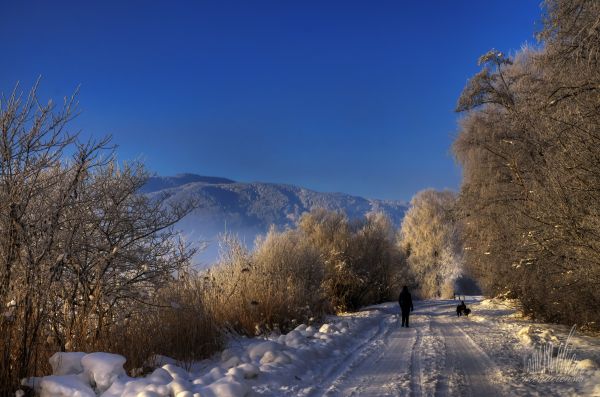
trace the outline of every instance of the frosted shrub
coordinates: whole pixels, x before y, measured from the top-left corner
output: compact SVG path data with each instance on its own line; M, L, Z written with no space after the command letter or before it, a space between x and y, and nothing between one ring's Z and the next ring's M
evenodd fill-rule
M329 302L336 311L355 310L365 305L379 302L392 298L399 290L399 284L406 283L408 278L404 258L394 244L394 231L389 221L384 215L376 213L370 214L363 220L350 222L344 214L319 209L303 215L298 227L304 239L319 249L324 269L323 289Z
M217 320L220 324L248 334L259 333L278 328L287 330L293 325L292 320L305 322L312 317L318 317L324 313L325 303L320 289L323 273L319 254L316 249L300 239L298 233L291 231L280 233L271 230L265 237L257 242L255 251L251 254L233 236L226 236L224 242L225 248L218 266L205 274L205 293Z
M224 247L219 265L203 274L205 300L219 325L248 334L262 333L274 330L286 331L294 327L299 322L307 322L327 312L358 309L362 306L395 298L401 284L406 281L406 267L402 256L395 244L395 233L388 219L380 214L371 214L365 220L349 222L345 215L324 210L315 210L302 216L296 229L279 232L272 229L264 237L257 240L254 251L250 252L233 236L224 236Z

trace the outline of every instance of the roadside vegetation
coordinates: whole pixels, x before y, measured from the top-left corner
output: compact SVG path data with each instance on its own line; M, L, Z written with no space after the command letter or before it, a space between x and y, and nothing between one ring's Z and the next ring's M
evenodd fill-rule
M343 214L319 209L303 215L297 228L278 232L273 230L256 242L254 251L250 252L233 236L225 236L222 257L218 264L200 275L205 279L203 290L217 322L234 331L251 335L274 331L287 331L300 323L309 323L327 313L355 310L363 306L393 299L398 294L401 283L407 281L408 271L402 254L395 244L395 233L388 219L380 214L374 214L362 220L351 221Z
M526 312L541 320L598 329L600 322L600 192L600 31L600 3L592 0L547 0L539 46L528 46L511 56L492 50L480 58L481 71L469 81L459 100L457 109L462 115L459 133L453 147L455 156L463 168L464 178L458 201L465 247L465 262L477 277L486 294L518 298Z
M48 357L56 351L118 350L127 348L138 337L130 332L135 321L143 321L148 307L163 305L161 290L186 271L194 251L181 242L171 227L193 208L193 202L167 206L162 199L152 200L136 193L145 182L147 173L139 163L116 165L108 139L84 142L69 130L69 123L76 114L76 96L66 98L61 106L40 102L35 87L25 96L17 90L0 100L0 300L3 307L0 316L0 388L3 395L12 392L20 378L47 371Z
M76 96L66 99L59 107L52 102L43 105L37 94L37 85L26 95L16 90L0 102L0 300L3 307L0 317L0 395L12 395L22 378L50 373L48 358L57 351L104 351L124 354L129 370L151 366L157 355L168 355L186 364L219 350L228 332L251 335L291 330L298 323L318 320L323 314L351 310L395 298L402 283L410 281L410 273L390 221L382 214L371 214L363 220L350 220L343 214L318 209L303 216L295 229L268 232L250 251L232 236L224 236L221 260L207 271L197 271L191 263L195 250L180 239L173 226L194 208L195 202L168 202L166 197L151 197L138 193L150 175L140 163L116 163L109 139L83 142L77 134L71 132L69 122L77 115Z

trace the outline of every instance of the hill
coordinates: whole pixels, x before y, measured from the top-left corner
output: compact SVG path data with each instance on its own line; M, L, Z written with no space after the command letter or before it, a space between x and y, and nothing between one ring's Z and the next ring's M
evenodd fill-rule
M192 174L181 174L174 176L156 176L149 179L142 192L151 196L166 195L169 200L182 200L193 199L197 204L197 208L177 225L189 241L204 241L209 244L208 248L199 258L204 265L211 263L216 259L218 251L217 247L218 235L226 231L238 234L248 245L252 243L257 235L265 233L272 224L281 229L293 226L303 213L315 208L344 211L350 219L360 218L370 212L383 212L388 215L395 226L399 226L408 205L402 201L369 199L342 193L325 193L287 184L254 182L250 183L238 182L225 178L203 176Z

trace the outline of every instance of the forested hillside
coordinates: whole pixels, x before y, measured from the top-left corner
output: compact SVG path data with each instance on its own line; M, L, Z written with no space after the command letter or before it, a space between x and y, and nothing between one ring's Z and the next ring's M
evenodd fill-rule
M317 208L343 212L351 220L363 219L367 214L381 212L390 219L394 228L399 226L409 205L401 200L385 200L369 199L342 193L319 192L309 189L288 184L253 182L237 182L229 179L188 174L182 174L174 176L151 176L140 191L152 198L165 199L167 204L194 202L194 209L176 224L176 229L182 232L187 240L195 244L203 244L204 248L194 257L200 267L208 267L218 260L218 243L220 235L226 233L235 234L251 249L257 236L267 233L272 226L280 230L294 227L303 214Z

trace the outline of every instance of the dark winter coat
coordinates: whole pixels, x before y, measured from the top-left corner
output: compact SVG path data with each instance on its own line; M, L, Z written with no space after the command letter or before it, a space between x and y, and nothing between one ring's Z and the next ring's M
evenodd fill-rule
M406 311L413 310L413 306L411 294L409 293L407 289L405 289L400 293L398 301L402 311Z
M468 310L463 300L462 302L461 300L461 304L457 305L457 316L461 316L461 315L465 314L465 311Z

